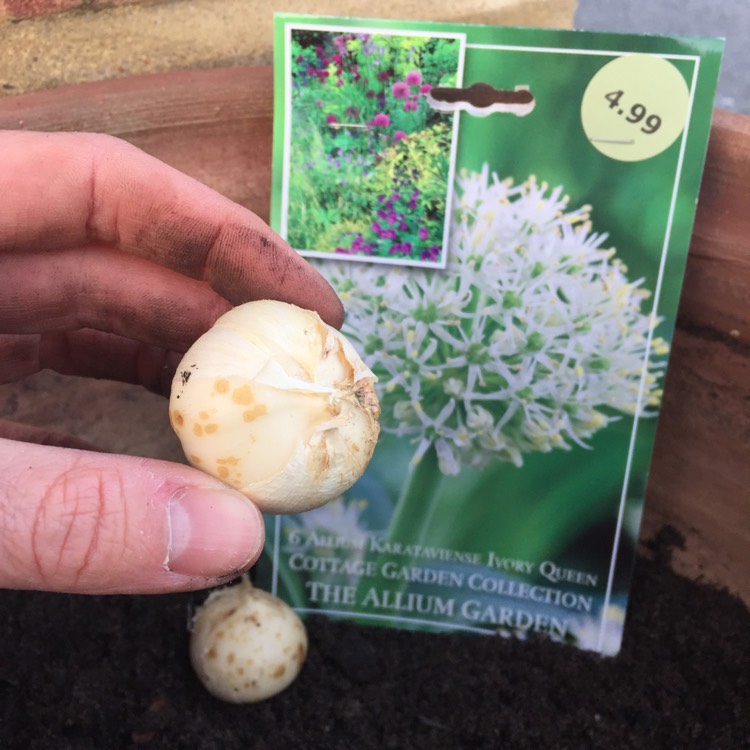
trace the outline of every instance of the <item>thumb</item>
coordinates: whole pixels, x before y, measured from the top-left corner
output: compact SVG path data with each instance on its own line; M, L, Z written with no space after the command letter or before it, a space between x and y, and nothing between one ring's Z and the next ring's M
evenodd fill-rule
M0 439L0 587L84 593L160 593L213 586L222 578L232 577L252 565L260 554L264 538L263 519L257 508L245 497L212 478L190 467L161 461L29 444Z

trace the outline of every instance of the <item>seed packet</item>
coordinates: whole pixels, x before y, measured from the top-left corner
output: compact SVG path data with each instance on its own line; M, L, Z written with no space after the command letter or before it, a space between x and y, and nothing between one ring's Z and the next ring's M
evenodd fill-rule
M257 571L262 583L305 615L315 613L379 626L526 637L539 635L610 655L619 650L652 448L709 130L723 43L719 40L412 22L278 15L275 21L275 106L272 226L329 279L347 308L344 330L379 379L382 435L364 478L336 502L303 515L269 517L266 553Z

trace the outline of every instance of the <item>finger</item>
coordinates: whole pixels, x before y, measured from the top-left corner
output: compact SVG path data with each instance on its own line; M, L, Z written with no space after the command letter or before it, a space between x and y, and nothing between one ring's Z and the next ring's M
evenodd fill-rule
M126 256L112 249L91 247L64 251L0 255L0 278L4 279L0 298L0 333L39 333L90 328L113 333L164 348L184 351L224 313L231 308L230 303L205 284L136 257Z
M45 369L50 369L62 374L112 380L140 385L157 394L168 396L175 371L182 358L182 353L151 346L116 335L88 329L84 330L36 335L0 335L0 383L10 383Z
M220 294L234 304L261 298L279 299L318 311L326 322L339 326L344 318L340 301L326 281L255 214L124 142L104 135L76 133L36 133L7 131L0 134L3 168L0 179L3 200L0 206L0 250L21 251L66 248L93 243L109 244L194 278L205 280Z
M32 426L0 418L0 438L49 446L66 447L82 450L99 451L98 447L73 435L40 427Z
M0 581L0 587L84 593L156 593L209 587L248 568L260 554L264 536L262 515L249 500L203 473L177 464L0 440Z

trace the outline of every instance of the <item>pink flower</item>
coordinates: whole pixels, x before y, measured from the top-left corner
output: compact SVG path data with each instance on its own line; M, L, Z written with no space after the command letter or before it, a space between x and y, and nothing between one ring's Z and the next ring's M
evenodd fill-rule
M407 137L407 135L404 131L400 130L399 130L394 133L393 138L394 142L397 142Z
M399 81L393 85L392 90L392 94L394 98L399 99L406 99L410 92L409 85L402 81Z
M337 119L336 115L332 114L330 114L326 116L326 122L330 124L331 123L336 123Z
M412 112L417 110L418 106L417 102L413 100L409 100L403 103L403 109L406 111L412 111Z
M422 76L420 71L416 70L414 71L410 71L406 76L406 83L410 86L419 86L422 82Z
M419 90L421 94L425 95L430 92L432 87L431 85L426 83L421 86Z
M390 119L388 115L384 113L379 113L375 115L372 121L374 126L379 127L387 127L390 123Z

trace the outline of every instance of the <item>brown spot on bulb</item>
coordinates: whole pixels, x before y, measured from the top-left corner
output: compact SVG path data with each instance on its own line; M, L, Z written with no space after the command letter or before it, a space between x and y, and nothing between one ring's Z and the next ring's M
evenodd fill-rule
M200 424L196 423L193 426L193 434L197 437L199 437L203 435L203 428Z
M271 677L276 679L280 678L285 674L286 670L286 665L281 664L271 672Z
M301 642L298 646L297 650L294 655L293 659L300 665L304 662L306 654L306 648Z
M211 434L215 433L218 429L218 424L212 423L206 425L204 429L206 433Z
M228 392L230 387L229 382L225 379L219 379L215 380L215 391L220 394L224 394Z
M184 417L180 411L175 410L172 414L172 421L176 428L181 428L184 424Z
M267 407L263 405L256 405L256 406L243 412L243 421L250 422L261 416L265 415L267 412Z
M250 405L253 401L253 397L252 390L249 385L244 385L234 390L232 394L232 401L240 405Z

